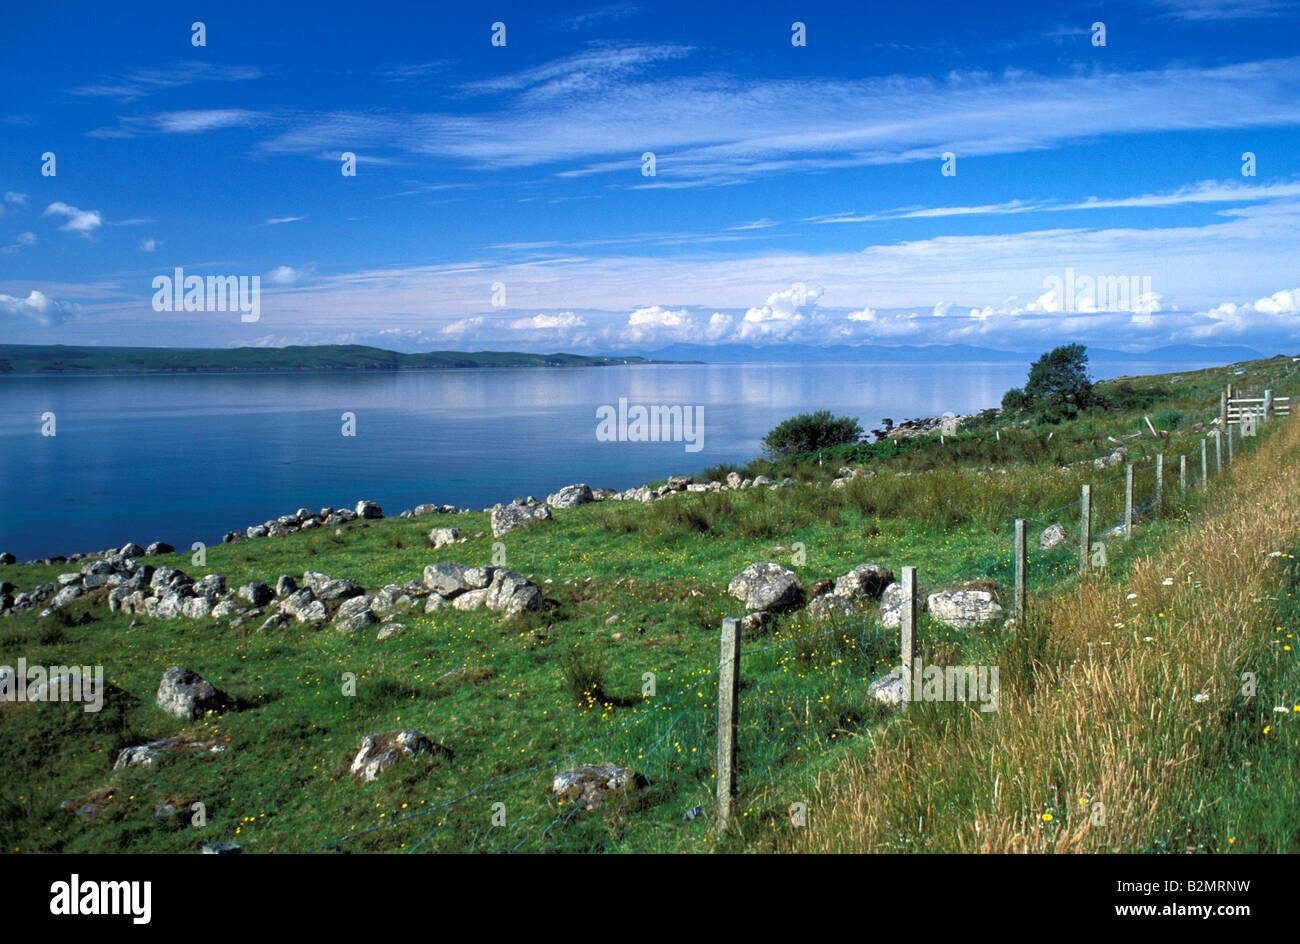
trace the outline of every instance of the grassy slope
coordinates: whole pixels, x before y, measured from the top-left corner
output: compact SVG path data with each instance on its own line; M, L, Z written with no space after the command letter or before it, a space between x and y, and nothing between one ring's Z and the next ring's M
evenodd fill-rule
M0 844L14 851L193 851L201 842L235 838L252 851L296 851L355 831L379 828L341 844L343 850L460 849L706 849L714 843L705 818L682 824L681 813L711 796L714 669L719 619L738 612L725 583L749 562L768 558L790 565L794 542L805 544L804 586L865 561L918 566L926 588L976 576L1006 584L1011 518L1037 518L1032 536L1078 494L1078 483L1112 481L1097 496L1097 523L1114 523L1121 509L1116 469L1059 471L1061 462L1108 453L1105 436L1139 432L1140 413L1089 418L1056 428L1046 448L1044 430L986 433L918 445L900 457L867 462L881 474L847 488L680 496L649 507L609 502L555 513L556 521L506 535L507 563L545 587L547 608L512 621L452 610L402 617L406 630L382 642L370 631L343 637L331 627L264 634L215 622L131 620L79 599L65 610L70 619L87 610L95 620L80 627L28 614L0 619L0 663L101 664L121 692L99 716L65 705L0 706L0 752L10 768L0 788ZM741 778L744 825L726 844L771 849L789 840L784 811L791 801L812 798L819 777L897 726L864 707L862 686L895 658L889 635L855 624L821 639L797 616L745 645ZM311 569L355 579L371 588L415 578L433 560L492 563L493 545L485 514L407 519L212 548L202 569L180 554L171 562L193 574L225 573L231 585ZM609 759L643 769L655 785L645 809L578 815L545 800L554 759L594 738L604 738L561 764ZM1223 370L1182 374L1165 404L1188 415L1162 447L1168 455L1200 448L1187 427L1214 414L1223 381L1290 392L1292 363L1287 359L1250 364L1243 376ZM176 662L192 668L244 701L244 709L188 725L158 712L151 700L162 670ZM417 727L448 747L450 753L399 765L376 784L358 785L343 774L362 734ZM1116 574L1186 532L1182 518L1200 512L1200 498L1182 505L1174 494L1164 515L1110 555ZM219 755L169 755L153 768L110 770L121 747L179 733L228 745ZM969 661L1002 651L995 634L929 633L928 652ZM1033 555L1031 585L1044 595L1073 587L1073 548ZM163 800L184 808L200 799L208 810L203 830L169 824L153 814ZM59 804L99 789L112 795L98 818L84 822ZM2 576L24 589L73 567L6 567ZM470 541L434 552L423 537L432 525L458 525ZM1138 459L1138 496L1149 493L1152 471L1140 455L1158 448L1149 436L1128 441ZM599 680L603 696L576 702L567 684L577 675ZM835 464L803 463L798 477L828 480ZM490 827L494 802L505 803L506 827ZM655 673L656 697L640 698L644 673ZM358 676L356 697L340 693L347 671ZM1175 462L1167 486L1177 492Z
M448 351L408 354L360 345L293 346L278 348L193 349L72 346L0 345L0 373L187 372L253 370L373 370L526 367L593 366L627 363L649 363L644 358L595 357L561 353L543 355L514 352L466 352Z

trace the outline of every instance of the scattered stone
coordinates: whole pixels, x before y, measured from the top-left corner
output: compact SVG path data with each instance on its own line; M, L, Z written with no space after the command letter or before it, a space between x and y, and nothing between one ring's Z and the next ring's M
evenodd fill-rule
M287 574L281 574L277 581L275 591L277 597L284 597L293 593L298 589L297 584L293 577Z
M219 710L225 700L221 692L193 671L179 666L171 666L164 673L156 697L156 703L162 710L176 717L197 720L210 710Z
M895 708L903 704L906 694L906 684L901 669L896 669L874 681L868 686L867 697L886 707Z
M429 538L435 549L455 543L460 539L460 530L457 528L435 528L430 531Z
M886 587L895 581L894 574L885 567L871 563L859 565L845 575L836 580L834 591L836 595L852 599L879 599Z
M161 541L155 541L148 546L144 552L146 556L155 556L174 553L175 549L172 545ZM231 532L232 535L238 532Z
M1039 538L1040 549L1050 549L1058 546L1064 543L1068 540L1068 533L1064 526L1058 523L1053 523L1043 530Z
M499 505L492 509L490 517L493 536L498 537L516 528L532 524L537 521L549 520L552 516L549 507L544 505L533 508L523 505Z
M799 578L791 571L772 562L759 562L748 566L728 583L728 593L742 602L748 611L778 610L791 608L799 601Z
M554 508L568 508L594 501L594 497L592 491L588 485L580 483L561 488L558 492L548 496L546 500L547 504Z
M927 607L932 619L952 628L969 629L1003 617L1003 609L996 601L992 593L985 590L961 589L950 591L941 591L929 594L927 598Z
M573 801L581 808L587 810L595 809L608 799L628 796L649 786L648 780L641 774L613 763L597 764L587 764L561 772L553 779L552 792L560 801Z
M433 750L433 745L426 735L416 729L365 735L350 768L351 775L364 782L373 782L403 757L413 757Z
M382 508L376 503L371 501L363 500L357 503L355 510L355 515L357 518L370 519L378 519L383 517Z
M370 596L362 595L347 599L339 608L335 618L335 626L340 631L349 633L358 631L378 622L370 608L372 600Z
M271 602L277 596L265 583L257 582L251 582L240 587L237 593L238 597L257 607L263 606Z
M227 855L238 854L242 854L242 848L239 844L228 842L214 842L205 844L202 848L202 854Z

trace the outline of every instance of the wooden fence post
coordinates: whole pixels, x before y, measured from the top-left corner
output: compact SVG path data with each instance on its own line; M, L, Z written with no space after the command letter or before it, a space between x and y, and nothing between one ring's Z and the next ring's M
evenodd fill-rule
M1180 493L1185 493L1186 489L1187 467L1187 458L1186 454L1180 455L1179 480Z
M738 725L739 639L740 620L733 618L725 618L722 625L719 671L717 762L716 769L717 823L719 830L728 825L734 814L736 791L736 740Z
M1162 506L1163 496L1163 479L1164 457L1162 453L1156 455L1156 472L1155 501L1157 514Z
M1231 465L1233 461L1233 431L1232 426L1227 426L1227 450L1228 464Z
M1089 568L1091 536L1091 486L1085 483L1081 489L1080 536L1079 563L1079 575L1085 574Z
M1272 417L1273 409L1273 391L1270 389L1266 389L1264 394L1263 409L1263 421L1267 421Z
M1125 488L1124 536L1126 540L1131 538L1132 533L1133 511L1133 463L1128 463L1126 467Z
M1202 438L1200 442L1201 458L1201 488L1203 492L1207 488L1208 476L1208 467L1207 444L1206 439Z
M1027 565L1026 524L1025 519L1015 519L1014 562L1014 602L1013 617L1017 633L1023 633L1025 624L1026 569Z
M913 689L913 678L912 678L917 610L917 584L916 567L904 565L901 569L901 582L905 596L900 617L900 657L904 689L902 707L906 708L910 702Z
M1222 474L1222 429L1215 431L1216 442L1215 459L1216 477Z
M1220 428L1226 427L1227 423L1228 395L1226 391L1221 393L1220 402Z

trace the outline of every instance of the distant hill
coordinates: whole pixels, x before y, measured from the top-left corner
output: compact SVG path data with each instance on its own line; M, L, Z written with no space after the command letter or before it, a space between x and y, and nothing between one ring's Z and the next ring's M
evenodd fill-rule
M477 352L440 351L410 354L357 345L292 346L280 348L249 347L221 349L74 346L52 345L0 345L0 373L120 373L258 371L406 370L489 368L604 366L653 362L641 356L598 357L564 353L542 354L485 351Z
M736 344L710 346L681 343L645 353L648 358L716 363L1023 363L1027 366L1044 351L1006 351L967 345L888 346L871 344L820 347L794 344L761 347ZM1176 345L1135 353L1088 346L1089 361L1132 362L1176 360L1181 359L1222 363L1261 359L1264 355L1253 349L1242 346L1216 346Z

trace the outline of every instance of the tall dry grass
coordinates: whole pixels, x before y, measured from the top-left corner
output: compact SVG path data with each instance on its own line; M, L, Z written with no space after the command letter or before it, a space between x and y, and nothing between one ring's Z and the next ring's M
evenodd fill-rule
M1231 723L1260 706L1242 692L1242 672L1266 673L1284 654L1264 598L1281 560L1268 554L1285 549L1300 528L1300 423L1283 420L1252 455L1234 464L1212 488L1212 506L1120 577L1090 577L1050 599L1034 600L1036 638L1009 643L1001 654L1014 663L1017 651L1028 654L1023 665L1002 672L1000 712L981 714L967 705L914 703L904 718L859 740L838 766L820 776L806 828L780 830L774 842L781 851L1128 852L1199 844L1185 825L1218 799L1206 791L1233 759L1243 728L1252 732L1263 727Z

